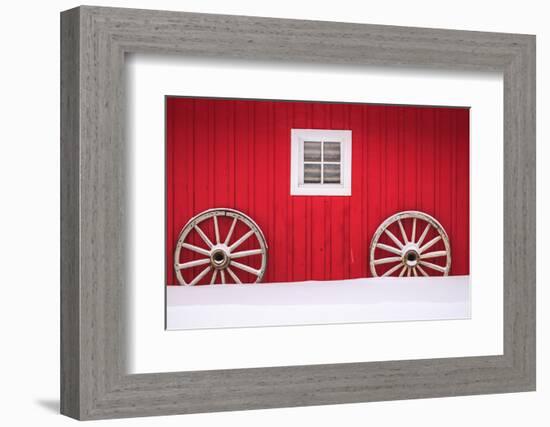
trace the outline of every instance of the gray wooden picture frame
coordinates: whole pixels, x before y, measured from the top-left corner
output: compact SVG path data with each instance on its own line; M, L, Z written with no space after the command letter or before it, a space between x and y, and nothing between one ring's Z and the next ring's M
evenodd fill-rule
M460 31L173 12L82 6L61 13L61 413L79 419L95 419L236 410L525 391L535 390L535 36L527 35ZM124 59L127 52L173 54L208 57L295 61L305 63L406 66L456 70L490 70L504 73L504 318L503 355L471 357L146 374L126 374L125 288L127 275L126 174Z

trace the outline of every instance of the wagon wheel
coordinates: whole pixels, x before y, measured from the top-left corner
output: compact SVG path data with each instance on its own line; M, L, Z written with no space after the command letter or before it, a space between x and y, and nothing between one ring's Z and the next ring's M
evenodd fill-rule
M427 214L417 211L405 211L393 215L386 219L377 229L370 246L370 269L372 276L376 277L380 276L384 277L393 275L404 276L425 276L440 275L447 276L450 270L451 262L451 250L448 236L441 224L434 218ZM383 238L388 243L382 243Z
M204 211L190 219L181 231L174 254L174 267L179 284L184 285L195 285L204 279L210 278L209 284L220 283L224 284L232 282L242 284L242 273L245 272L255 277L255 283L261 282L266 270L268 248L263 233L255 222L245 214L236 210L227 208L217 208ZM241 258L256 257L261 257L261 267L255 268L244 263ZM226 235L221 237L219 221L223 217L231 220L229 229ZM204 266L190 281L186 282L183 276L182 271ZM179 263L185 250L201 256L200 258L187 262ZM258 248L247 250L239 250L242 244L250 240L254 235ZM206 247L191 244L190 233L194 229ZM235 229L239 222L243 223L247 231L235 240ZM208 229L213 229L213 235L209 236Z

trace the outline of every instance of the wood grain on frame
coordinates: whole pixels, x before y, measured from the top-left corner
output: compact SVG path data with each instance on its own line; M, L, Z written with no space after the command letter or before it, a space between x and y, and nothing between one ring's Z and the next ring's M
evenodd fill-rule
M428 29L110 8L82 7L61 13L61 59L61 316L61 412L77 419L93 419L311 405L534 390L535 386L535 36L526 35ZM211 57L271 60L345 65L353 68L364 64L442 68L454 70L488 70L504 74L504 354L496 356L208 371L128 375L126 369L126 286L131 277L125 252L132 243L126 222L128 166L126 162L124 54L136 52ZM304 274L303 266L294 265L295 275ZM350 208L343 203L330 216ZM367 114L366 120L376 120L373 114ZM255 111L248 114L265 114L269 112Z

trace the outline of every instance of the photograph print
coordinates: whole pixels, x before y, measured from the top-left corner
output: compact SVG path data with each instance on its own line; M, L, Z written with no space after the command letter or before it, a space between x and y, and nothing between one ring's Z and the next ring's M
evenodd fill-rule
M165 219L166 329L189 329L425 320L466 319L470 317L470 289L469 266L470 230L469 107L324 102L293 100L233 99L173 96L165 96L166 146L165 150L166 190Z

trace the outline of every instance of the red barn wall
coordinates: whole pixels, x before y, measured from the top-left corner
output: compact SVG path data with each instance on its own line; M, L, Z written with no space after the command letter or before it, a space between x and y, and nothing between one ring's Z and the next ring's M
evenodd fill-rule
M451 243L453 276L469 274L469 110L465 108L424 107L334 103L241 100L168 97L166 106L167 130L166 146L167 196L166 258L167 284L177 284L173 269L173 252L181 229L190 218L204 210L216 207L230 207L244 212L254 219L263 231L269 246L268 264L264 282L278 282L312 280L336 280L370 276L368 265L368 251L371 238L379 224L390 215L403 210L421 210L433 216L446 228ZM348 197L336 196L290 196L290 132L290 128L352 129L352 195Z

